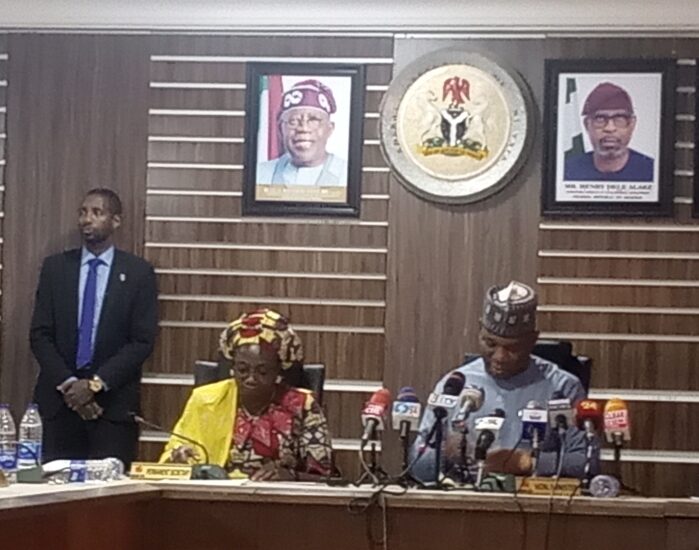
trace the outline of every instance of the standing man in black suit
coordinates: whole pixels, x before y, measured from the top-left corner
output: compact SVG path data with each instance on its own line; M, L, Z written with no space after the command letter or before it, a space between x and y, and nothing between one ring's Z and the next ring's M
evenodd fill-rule
M113 233L121 225L122 207L118 194L108 189L100 188L88 191L79 210L78 222L84 246L46 258L41 269L30 333L31 348L40 368L34 395L44 423L44 459L118 457L128 466L137 456L138 430L130 414L139 410L141 367L153 350L158 325L157 290L154 270L147 261L113 247Z

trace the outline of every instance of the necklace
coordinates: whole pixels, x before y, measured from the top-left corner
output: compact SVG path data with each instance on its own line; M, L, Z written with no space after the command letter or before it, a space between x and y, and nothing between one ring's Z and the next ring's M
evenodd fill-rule
M272 391L272 393L270 397L264 405L260 407L255 408L254 412L247 406L241 401L241 408L250 416L255 417L259 417L272 403L276 395L276 391Z

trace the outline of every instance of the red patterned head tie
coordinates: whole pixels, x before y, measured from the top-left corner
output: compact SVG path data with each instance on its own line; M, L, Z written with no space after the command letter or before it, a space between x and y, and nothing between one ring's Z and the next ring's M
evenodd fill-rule
M263 308L242 315L230 323L220 336L220 349L225 358L232 359L234 350L244 345L269 345L273 347L279 356L283 369L288 369L295 363L303 363L303 347L300 339L290 326L287 318L275 311L267 308Z

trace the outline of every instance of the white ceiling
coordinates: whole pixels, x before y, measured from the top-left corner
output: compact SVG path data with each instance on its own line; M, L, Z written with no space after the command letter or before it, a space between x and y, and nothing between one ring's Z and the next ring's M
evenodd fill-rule
M329 30L458 31L481 30L655 30L667 32L699 33L699 0L460 0L323 0L225 0L0 0L0 28L9 29L107 29L232 29Z

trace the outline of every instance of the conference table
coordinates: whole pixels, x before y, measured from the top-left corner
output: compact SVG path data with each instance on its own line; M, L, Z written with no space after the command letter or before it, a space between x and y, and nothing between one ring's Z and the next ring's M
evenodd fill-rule
M699 550L699 500L622 497L614 499L576 498L464 492L457 490L448 492L390 487L380 493L368 486L327 486L322 484L236 481L138 481L129 479L100 485L84 484L52 485L16 484L0 489L0 549L38 549L201 550L324 549L375 549L408 550L443 549L544 550L548 549L625 550L655 549Z

